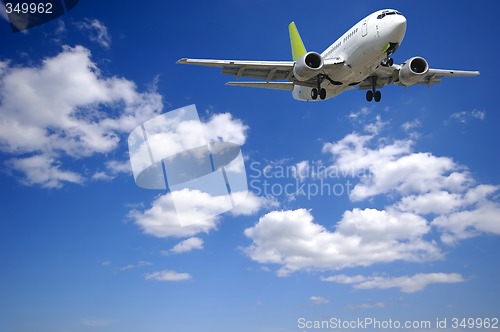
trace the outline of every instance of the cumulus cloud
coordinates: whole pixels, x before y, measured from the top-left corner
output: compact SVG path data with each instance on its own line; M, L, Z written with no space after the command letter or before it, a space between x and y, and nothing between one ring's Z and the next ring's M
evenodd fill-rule
M397 261L407 261L416 262L436 260L442 257L442 253L434 243L426 241L423 237L430 231L425 219L415 214L399 212L393 209L386 211L371 209L346 211L341 220L337 223L335 231L330 231L314 221L310 210L302 209L284 211L273 211L261 217L256 225L245 230L245 235L252 240L252 244L245 249L246 254L252 259L260 263L273 263L281 266L278 272L278 276L286 276L296 271L303 270L335 270L349 267L366 266L378 263L385 263Z
M53 57L44 59L40 66L26 67L16 66L3 61L0 71L0 150L15 157L6 163L9 168L21 173L23 183L50 188L60 187L66 183L83 183L85 179L74 171L65 170L64 157L75 159L84 158L113 151L118 147L121 135L129 132L138 125L162 111L162 97L154 91L138 92L134 83L124 78L104 76L92 60L90 51L82 46L70 47L65 46L61 53Z
M175 282L184 281L192 279L192 276L188 273L181 273L171 270L162 270L164 271L159 271L150 273L145 275L145 280L149 280L167 282Z
M453 283L464 282L465 280L460 274L454 273L429 273L427 274L418 274L411 276L392 277L376 276L371 276L367 277L359 275L355 276L338 275L327 277L322 277L321 280L343 284L352 284L354 288L361 289L381 289L398 288L403 292L408 293L412 293L420 291L424 289L429 285L439 283Z
M466 206L457 211L447 214L440 215L432 220L432 224L442 232L441 238L443 242L453 246L457 241L484 233L491 234L500 235L500 223L498 217L500 214L500 204L487 198L490 193L497 192L500 188L492 186L479 186L474 189L485 189L481 192L485 196L479 197L472 207Z
M326 143L323 147L323 152L332 155L333 161L332 166L343 170L344 174L363 174L349 194L352 201L361 201L377 196L384 195L391 200L401 199L388 207L404 212L413 213L427 218L433 227L441 231L441 240L447 244L453 244L460 240L483 233L500 234L500 227L494 216L500 214L500 203L492 197L500 188L493 185L477 184L466 167L458 164L448 157L436 156L430 153L412 152L412 139L390 141L386 139L377 140L376 135L363 135L352 133L335 143Z
M129 212L129 217L142 229L144 233L158 237L190 237L200 233L208 233L213 230L217 229L221 216L217 215L220 210L221 204L225 204L228 195L214 196L202 191L185 188L181 190L161 195L153 201L150 208L142 211L134 209ZM269 205L270 201L265 198L256 196L249 191L244 199L236 199L242 203L229 212L233 215L250 215ZM180 219L197 221L186 225L180 228ZM182 211L175 207L182 206ZM232 193L238 195L245 195L241 193Z
M196 190L184 189L176 193L176 199L182 204L186 205L191 204L192 208L191 212L191 216L187 215L185 219L198 221L181 228L174 202L170 193L164 194L155 199L151 204L151 207L143 211L134 209L129 212L129 217L141 228L144 233L158 237L189 237L201 233L206 233L217 228L219 217L212 218L214 209L218 210L222 197L213 197L203 192Z
M323 216L321 222L314 221L312 210L301 209L270 212L260 218L254 226L246 229L245 234L252 242L244 251L252 260L264 264L278 264L278 276L286 276L296 271L333 270L399 261L414 262L425 262L444 259L441 244L452 245L461 240L482 234L500 234L498 191L500 186L478 184L466 167L445 156L436 156L431 153L413 151L414 143L411 138L396 140L380 136L383 121L377 119L374 125L365 128L368 134L351 133L338 141L324 144L323 152L331 157L330 163L320 162L327 167L327 171L348 178L354 186L349 192L349 199L359 205L367 201L373 207L372 197L384 197L384 207L376 209L360 207L345 211L339 221ZM410 281L425 283L420 275ZM333 230L328 229L322 224L335 225ZM410 130L418 124L414 123L406 126ZM432 275L430 281L442 275ZM406 290L410 290L411 286L401 286ZM303 160L302 165L307 166L308 162Z
M448 188L456 190L460 189L470 181L470 175L461 169L451 158L434 156L430 153L424 153L410 152L413 142L409 140L400 140L387 144L381 143L377 146L370 147L374 136L354 134L346 136L338 142L324 144L323 152L332 154L335 159L334 166L342 170L347 174L357 174L363 171L367 171L368 175L362 178L350 193L350 198L355 201L360 201L378 195L394 192L403 195L414 193L423 193L444 188Z
M128 214L146 233L160 237L188 237L200 233L207 233L216 228L221 214L229 211L234 215L249 215L259 210L267 201L248 192L244 160L239 146L245 143L248 127L228 113L216 114L204 122L200 122L195 107L191 105L165 114L146 122L143 126L136 128L129 138L131 162L137 184L146 188L167 188L169 192L157 198L149 209L141 211L133 210ZM154 168L157 172L149 172L153 168L158 166L152 160L162 160L166 180L164 182L162 168ZM213 142L208 150L206 142Z
M205 135L209 141L219 141L230 142L238 145L242 145L245 143L248 129L248 126L244 124L241 120L235 118L229 113L213 114L208 121L203 124L203 129Z

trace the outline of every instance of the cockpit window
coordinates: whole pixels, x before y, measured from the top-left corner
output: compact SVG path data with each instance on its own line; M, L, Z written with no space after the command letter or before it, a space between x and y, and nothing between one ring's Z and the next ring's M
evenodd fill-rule
M401 12L397 11L384 11L376 17L378 18L376 19L381 19L388 15L404 15Z

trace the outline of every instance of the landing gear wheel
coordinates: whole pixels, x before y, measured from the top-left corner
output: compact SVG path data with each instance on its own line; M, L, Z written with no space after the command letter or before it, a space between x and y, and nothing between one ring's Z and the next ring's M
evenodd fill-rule
M324 100L326 97L326 90L323 88L322 87L319 91L319 96L321 100Z
M314 88L311 91L311 98L314 100L316 100L318 96L318 89Z
M374 98L375 102L380 102L381 98L381 92L379 91L375 91L374 94Z
M366 93L366 100L369 102L371 102L374 96L373 91L369 90Z

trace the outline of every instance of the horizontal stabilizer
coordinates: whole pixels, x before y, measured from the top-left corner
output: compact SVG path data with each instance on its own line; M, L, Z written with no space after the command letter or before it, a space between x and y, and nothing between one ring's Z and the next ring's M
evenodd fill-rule
M294 84L291 82L227 82L226 85L235 86L240 86L258 88L274 89L279 90L289 90L289 91L293 90Z

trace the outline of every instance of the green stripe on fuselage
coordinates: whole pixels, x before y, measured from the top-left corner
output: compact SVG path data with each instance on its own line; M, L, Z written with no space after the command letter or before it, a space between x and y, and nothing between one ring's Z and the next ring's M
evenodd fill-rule
M387 50L391 47L391 43L390 42L388 43L387 44L382 51L383 53L387 52Z

